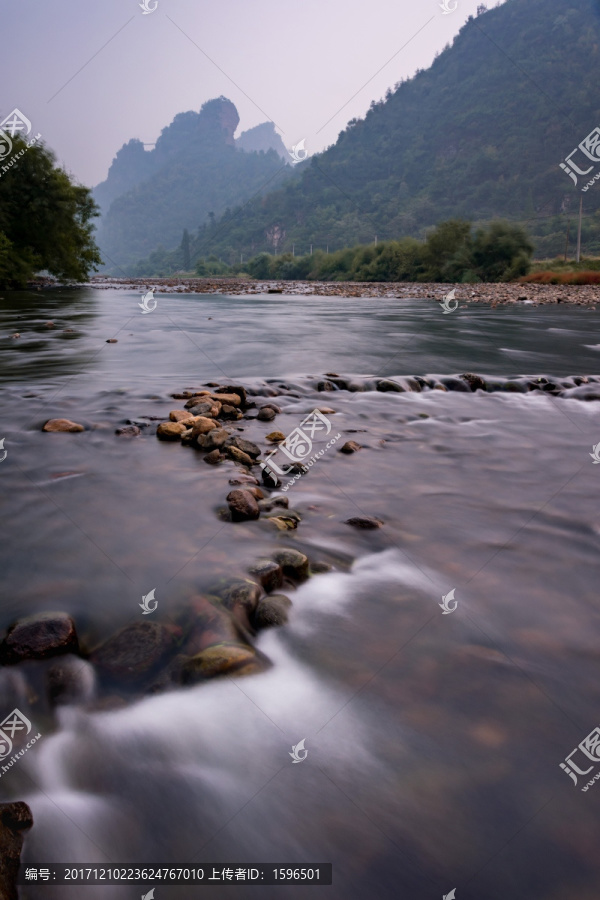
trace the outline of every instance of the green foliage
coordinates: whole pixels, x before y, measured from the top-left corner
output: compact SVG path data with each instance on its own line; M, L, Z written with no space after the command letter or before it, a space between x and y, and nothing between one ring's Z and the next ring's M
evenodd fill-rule
M12 155L19 158L0 178L0 284L9 287L23 287L39 270L46 270L60 279L82 281L102 262L92 236L92 218L99 213L88 189L72 183L68 175L56 165L54 155L41 144L28 147L20 137L14 137Z
M320 251L295 258L290 254L275 256L262 252L248 262L247 271L255 279L297 280L301 279L318 280L399 282L410 281L453 283L496 282L512 280L526 274L529 270L533 246L527 233L520 227L508 222L496 221L485 227L481 227L473 235L470 223L454 219L440 224L423 242L408 238L371 245L361 245L327 254Z
M201 277L222 277L230 274L230 267L226 264L222 262L215 255L211 255L207 260L199 260L196 265L196 274Z

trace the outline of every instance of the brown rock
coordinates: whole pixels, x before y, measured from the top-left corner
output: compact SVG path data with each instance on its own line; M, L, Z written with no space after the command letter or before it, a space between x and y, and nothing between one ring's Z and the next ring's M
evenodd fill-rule
M285 440L285 435L280 431L274 431L266 436L266 440L272 443L277 443L281 442Z
M217 401L221 404L226 404L233 407L240 407L242 402L240 395L235 393L214 393L211 395L213 400Z
M287 509L289 508L289 497L281 495L267 498L259 501L259 509L262 511L268 512L277 507Z
M277 414L281 414L281 409L278 405L271 401L270 401L266 403L264 403L261 407L261 409L269 408L274 410Z
M248 455L234 446L229 445L225 449L226 454L232 459L240 464L250 468L255 464L255 461Z
M20 865L20 859L23 842L23 832L32 827L33 823L32 812L26 803L19 801L0 804L0 900L18 900L18 891L16 882Z
M249 456L256 458L260 456L261 450L256 444L237 435L234 435L228 439L226 446L234 446Z
M253 475L241 473L229 479L229 484L232 485L258 485L259 483L257 479Z
M45 432L59 433L57 432L69 432L73 433L85 431L84 426L67 419L59 418L49 420L45 423L42 430Z
M274 419L276 415L276 413L274 409L270 407L264 407L259 410L257 418L262 421L270 421Z
M136 436L141 434L141 429L137 426L133 425L129 425L115 430L115 434L119 436L124 436L129 437Z
M361 445L354 441L350 440L345 443L340 449L339 447L339 452L347 454L351 454L361 449Z
M214 419L203 416L198 416L193 418L193 425L192 438L196 438L200 435L206 434L218 427L218 423Z
M159 439L164 440L173 441L180 440L182 435L187 429L185 422L174 422L170 421L162 423L158 426L156 434Z
M78 639L73 619L65 612L48 612L29 616L18 621L8 629L6 636L0 647L0 659L7 663L14 663L27 659L43 659L61 654L78 651Z
M202 449L209 451L223 447L223 446L230 436L229 432L222 428L216 428L205 434L199 435L196 440L197 445Z
M241 399L241 405L245 407L247 403L247 392L243 386L235 385L220 385L217 389L216 393L220 395L222 394L229 395L233 394L238 395Z
M254 615L254 625L256 629L268 627L279 626L286 624L288 620L288 612L292 605L291 601L287 596L280 594L274 594L261 600Z
M107 339L106 342L111 344L119 342L116 340L118 339Z
M248 674L262 670L265 666L250 646L241 644L224 643L209 647L190 659L184 666L183 675L183 681L188 684L225 674L237 675Z
M345 523L357 528L366 529L376 529L381 527L384 523L383 521L373 517L365 516L355 516L345 521Z
M214 603L202 595L197 595L190 600L186 611L184 629L187 636L181 650L187 657L192 656L212 645L225 642L238 642L240 635L236 623L229 610L219 603Z
M294 549L286 549L275 554L274 558L282 568L284 574L289 576L297 580L303 580L307 578L309 574L309 561L306 555Z
M90 660L103 674L112 679L133 682L139 680L162 661L165 656L174 646L174 635L166 626L157 623L139 622L125 627L102 644L91 655Z
M266 592L269 593L281 587L283 583L283 571L281 567L277 562L267 559L258 560L249 570L249 573L260 582Z
M96 680L94 668L89 662L73 655L68 655L60 658L47 672L46 679L48 697L52 706L86 703L94 698Z
M223 457L219 449L215 449L203 457L203 461L209 464L214 465L220 463Z
M259 508L256 500L249 491L241 489L236 489L227 494L227 500L231 515L233 521L241 521L258 519L260 514Z
M169 416L170 420L174 422L178 422L185 421L189 420L193 418L192 414L187 410L171 410Z

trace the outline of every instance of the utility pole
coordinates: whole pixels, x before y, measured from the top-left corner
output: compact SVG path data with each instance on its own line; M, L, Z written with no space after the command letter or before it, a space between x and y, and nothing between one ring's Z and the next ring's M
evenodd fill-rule
M293 244L293 257L295 257L295 244Z
M375 246L377 246L377 243L378 239L376 234L375 239Z
M565 264L567 262L568 250L569 238L570 224L570 220L568 220L566 235L566 242L565 249L564 260Z
M581 254L581 241L582 219L582 207L583 199L581 196L580 200L579 221L578 228L577 249L576 262L579 263Z
M311 243L310 248L310 254L312 257L313 253L313 246Z

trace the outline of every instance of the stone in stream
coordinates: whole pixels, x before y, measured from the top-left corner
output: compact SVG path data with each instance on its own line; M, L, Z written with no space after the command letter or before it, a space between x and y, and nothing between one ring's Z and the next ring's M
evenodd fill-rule
M213 400L218 402L223 405L223 404L228 405L233 407L237 407L241 406L242 401L240 395L233 393L214 393L211 395Z
M247 394L246 390L243 386L235 385L221 385L216 387L216 394L221 395L231 395L231 394L239 396L243 407L247 406Z
M361 445L356 442L351 440L346 442L340 449L339 447L339 452L346 454L351 454L361 449Z
M238 676L257 673L264 670L268 664L250 645L229 643L214 645L201 652L187 661L184 665L182 675L182 681L186 684L191 684L221 675L229 675Z
M160 440L171 441L176 441L180 440L182 436L187 429L186 423L169 421L170 422L164 422L159 425L156 432L157 436Z
M95 649L90 657L91 662L99 669L101 673L111 679L131 683L141 679L163 660L166 655L174 648L174 633L169 629L160 623L140 622L126 626Z
M347 524L357 528L371 530L380 528L384 523L383 521L373 517L365 516L356 516L344 521Z
M242 413L235 407L227 404L223 404L221 410L220 417L227 419L235 419L242 418Z
M31 828L34 824L31 810L27 804L21 801L0 804L0 900L18 900L18 889L16 883L20 865L20 860L23 843L23 832Z
M255 464L255 460L247 454L240 450L235 446L229 445L224 448L226 454L229 458L243 466L250 468Z
M481 390L486 391L487 387L485 380L480 376L476 374L472 373L465 373L460 376L469 386L473 392L477 390Z
M257 630L266 627L281 626L287 623L289 617L288 612L292 605L291 600L286 596L282 594L272 594L271 596L264 598L260 602L255 613L253 621L254 626Z
M85 430L84 426L67 419L61 418L47 420L42 429L45 432L57 433L61 432L70 433L75 433L82 432Z
M274 554L274 559L282 568L284 574L298 581L305 580L309 575L309 559L305 554L293 549L285 549Z
M214 449L203 457L203 461L211 465L215 465L221 462L224 457L222 455L219 449Z
M251 579L236 579L228 581L224 586L214 589L222 603L224 608L230 612L237 623L247 632L251 629L251 618L257 606L262 593L261 586Z
M269 512L275 508L279 508L288 509L289 505L289 497L281 495L263 499L259 501L259 509L265 512Z
M170 421L176 422L180 422L192 419L193 417L189 410L171 410L169 414Z
M376 382L376 387L377 391L382 392L405 392L405 388L400 384L389 379L381 379Z
M259 483L257 479L253 475L241 473L229 479L229 485L258 485Z
M195 416L189 421L193 422L192 429L192 438L194 439L201 435L206 434L211 431L220 427L214 419L203 416Z
M441 382L448 391L463 392L469 392L470 388L463 380L450 376L441 378Z
M259 410L257 418L261 421L270 421L274 419L276 415L276 411L270 406L265 406Z
M283 583L283 571L281 567L277 562L267 559L260 559L248 571L262 586L265 591L269 593L281 587Z
M81 704L90 702L95 697L96 681L95 670L90 663L78 657L68 655L62 657L49 668L46 674L46 681L48 697L52 706Z
M121 428L115 430L115 434L118 436L122 436L129 437L136 436L141 434L141 430L138 426L132 425L128 425Z
M235 489L227 495L227 500L231 515L233 521L239 522L240 521L259 519L260 512L256 498L248 491L240 489Z
M197 446L204 450L209 451L216 449L221 449L230 436L229 432L223 428L216 428L204 434L199 435L196 440Z
M255 458L259 457L262 450L254 443L237 435L233 435L227 440L225 446L233 446L249 456Z
M29 659L44 659L61 654L72 652L77 653L79 648L74 620L65 612L47 612L29 616L18 621L9 628L0 648L0 660L7 665Z
M266 436L266 440L272 443L279 443L285 440L285 435L280 431L274 431Z

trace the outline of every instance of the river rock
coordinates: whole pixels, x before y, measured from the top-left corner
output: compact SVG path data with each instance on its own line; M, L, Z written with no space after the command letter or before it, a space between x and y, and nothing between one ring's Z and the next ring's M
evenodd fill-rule
M262 599L258 606L253 619L254 626L257 630L266 627L281 626L287 623L292 602L287 596L280 594L273 594L270 596Z
M326 392L336 391L336 386L331 381L326 380L317 382L317 390L321 392L328 391Z
M258 485L259 483L257 479L253 475L241 473L229 479L229 485Z
M217 422L212 418L204 416L197 416L192 419L194 423L192 427L192 438L194 439L201 435L203 435L219 427Z
M140 622L126 626L94 650L90 657L92 663L106 676L112 679L130 683L139 680L161 662L174 645L174 637L171 630L160 623Z
M221 410L220 417L226 419L236 419L242 418L242 414L237 408L232 406L228 404L223 404Z
M274 419L276 415L276 411L272 407L266 406L259 410L257 418L261 421L270 421Z
M215 593L219 596L224 608L230 612L235 620L239 624L247 631L251 628L250 624L252 616L257 606L263 590L258 583L250 579L235 579L216 589Z
M365 516L354 516L344 522L347 524L362 529L376 529L381 527L384 523L383 521L373 517Z
M171 410L169 414L170 420L174 422L179 422L189 420L193 418L192 414L187 410Z
M204 434L199 435L196 440L197 446L205 450L210 451L216 449L221 449L230 436L229 432L223 428L216 428Z
M240 489L235 489L227 495L227 500L231 515L233 521L241 521L258 519L260 514L258 504L256 499L250 492Z
M275 561L281 566L284 574L298 581L305 580L309 575L309 559L305 554L293 549L286 549L277 552L274 556Z
M269 593L281 587L283 583L283 571L281 567L277 562L267 559L260 559L248 571L262 586L265 591Z
M0 900L18 900L18 890L16 882L19 870L21 853L23 842L23 832L27 830L33 826L33 818L31 810L27 804L21 801L0 804Z
M285 440L285 435L280 431L274 431L266 436L266 440L272 443L279 443Z
M228 457L241 465L251 468L256 462L248 455L234 446L229 445L224 449Z
M259 457L262 450L254 443L237 435L234 435L229 438L224 446L233 446L249 456L255 458Z
M473 392L477 390L481 390L486 391L487 387L485 380L480 376L476 374L472 373L465 373L460 376L469 386Z
M351 440L346 442L343 446L339 448L339 452L346 454L351 454L361 449L361 445L354 441Z
M64 432L75 433L85 431L84 426L67 419L61 418L47 420L42 429L45 432L49 432L53 433Z
M277 488L281 486L281 481L277 475L274 471L268 468L268 462L265 467L261 466L262 478L263 483L269 488Z
M168 422L164 422L159 425L156 432L157 436L160 440L171 441L179 441L187 428L185 422L176 422L170 421Z
M187 603L182 625L185 636L181 651L187 657L193 656L210 646L225 642L238 642L242 633L240 630L238 622L232 615L229 609L224 606L220 597L216 596L212 600L202 595L196 595Z
M46 674L46 681L48 697L52 706L88 703L94 698L96 685L96 677L94 668L90 663L78 657L71 655L66 655L52 665Z
M203 461L211 465L215 465L221 462L224 457L222 455L219 449L214 449L203 457Z
M137 436L141 434L141 430L138 426L132 425L128 425L121 428L115 430L115 434L119 436L123 436L128 437Z
M14 663L28 659L43 659L61 654L78 651L78 639L73 619L65 612L47 612L29 616L18 621L9 628L0 648L0 659L6 663Z
M260 500L258 504L261 511L269 512L275 508L282 508L287 509L289 506L289 498L286 496L280 495Z
M113 344L118 342L118 340L116 339L107 339L106 342L109 343Z
M242 402L240 395L233 393L213 393L211 396L214 401L216 401L222 405L224 404L233 407L240 407Z
M247 404L247 393L245 387L238 385L221 385L216 388L216 395L236 395L240 397L242 406L245 407Z
M376 387L377 391L382 392L405 392L405 388L400 384L389 379L381 379L376 382Z
M264 667L254 650L248 645L231 643L214 645L201 652L187 661L183 668L182 677L183 683L190 684L220 675L238 675L250 674L261 671Z
M469 392L470 388L463 380L450 376L441 378L441 382L448 391L463 392Z

